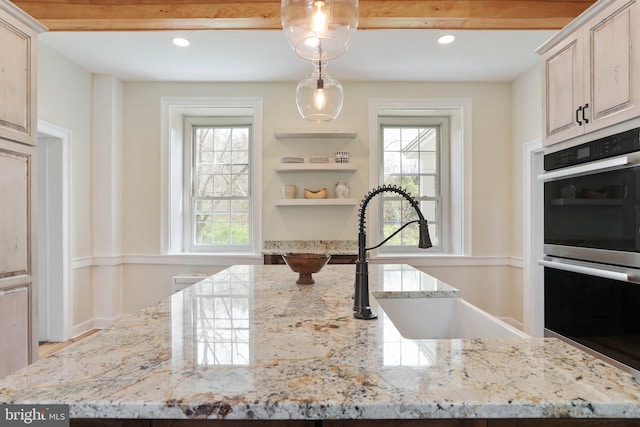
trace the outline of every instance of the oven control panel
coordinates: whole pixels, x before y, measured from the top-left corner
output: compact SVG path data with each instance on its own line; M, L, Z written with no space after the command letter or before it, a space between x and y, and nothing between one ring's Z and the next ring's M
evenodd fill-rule
M597 160L599 160L640 150L640 129L635 129L610 136L546 155L544 157L544 169L547 171Z

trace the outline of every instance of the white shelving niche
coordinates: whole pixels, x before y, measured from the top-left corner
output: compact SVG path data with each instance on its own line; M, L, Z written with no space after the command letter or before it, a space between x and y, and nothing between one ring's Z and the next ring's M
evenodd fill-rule
M275 138L281 140L298 140L309 141L321 139L327 139L351 141L356 138L357 132L350 130L337 130L333 129L327 130L291 129L277 130L274 133ZM295 172L312 173L341 172L354 173L357 169L353 163L337 163L331 161L328 163L280 163L273 169L278 173L291 173ZM359 201L351 198L334 198L314 199L296 198L294 199L278 199L274 201L275 206L355 206ZM304 191L304 189L299 189L299 192Z

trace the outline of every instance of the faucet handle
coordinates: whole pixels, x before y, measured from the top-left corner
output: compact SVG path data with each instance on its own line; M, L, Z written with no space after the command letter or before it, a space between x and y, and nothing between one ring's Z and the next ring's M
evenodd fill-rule
M430 237L426 220L422 221L422 219L419 223L419 243L418 247L422 249L426 249L433 246Z

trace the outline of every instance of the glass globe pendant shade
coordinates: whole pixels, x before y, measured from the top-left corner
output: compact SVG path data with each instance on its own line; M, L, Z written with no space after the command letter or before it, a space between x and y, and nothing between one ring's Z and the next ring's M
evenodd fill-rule
M320 62L314 72L298 84L296 91L296 103L299 111L302 117L310 121L321 122L333 120L339 115L343 104L344 97L342 85L324 71L325 64Z
M345 53L355 33L358 23L359 5L358 0L281 0L281 19L286 39L298 56L314 61L324 61L334 59Z

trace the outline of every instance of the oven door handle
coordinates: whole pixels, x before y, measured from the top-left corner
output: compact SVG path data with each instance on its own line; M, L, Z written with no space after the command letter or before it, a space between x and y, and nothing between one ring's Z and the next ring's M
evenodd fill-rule
M640 163L640 154L635 153L628 154L603 160L592 162L582 165L564 168L563 169L545 173L538 175L538 180L545 181L582 175L590 173L602 171L623 166L631 167Z
M539 260L538 264L542 266L566 271L571 272L584 274L624 282L640 284L640 277L629 273L620 268L605 266L598 264L592 264L584 262L578 263L574 263L567 260L560 260L546 256L545 259Z

